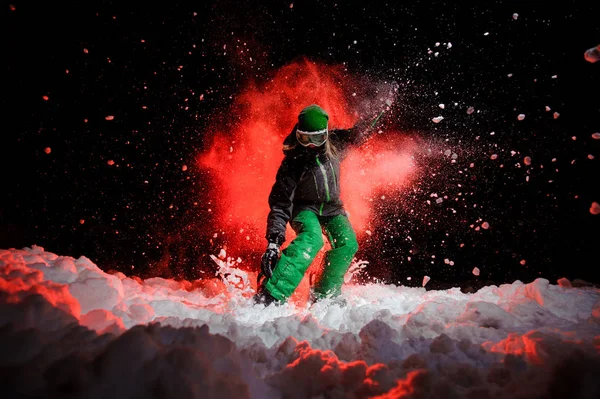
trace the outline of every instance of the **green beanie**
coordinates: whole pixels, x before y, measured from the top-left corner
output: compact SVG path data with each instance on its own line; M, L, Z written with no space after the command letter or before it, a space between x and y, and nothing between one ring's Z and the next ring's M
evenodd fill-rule
M328 125L328 115L322 108L315 104L308 106L301 111L298 117L298 130L303 131L310 132L319 131L327 129Z

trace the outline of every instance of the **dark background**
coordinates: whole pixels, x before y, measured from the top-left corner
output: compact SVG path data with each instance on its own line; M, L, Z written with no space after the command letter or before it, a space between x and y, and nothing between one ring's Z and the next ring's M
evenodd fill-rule
M344 63L350 73L400 81L400 96L387 127L413 133L453 148L459 156L455 165L442 157L421 156L415 160L428 170L415 192L401 193L401 202L382 201L376 220L383 233L361 242L360 258L369 260L371 277L420 286L423 273L433 277L428 287L525 281L544 276L553 282L560 277L600 282L598 250L600 217L589 212L592 201L600 201L598 160L600 140L591 139L592 133L600 131L600 63L585 62L583 52L600 43L599 7L585 1L541 2L473 2L463 5L435 1L411 2L295 1L229 1L197 2L191 8L165 3L126 7L117 2L35 4L17 1L1 10L4 63L2 106L3 112L0 213L0 248L38 245L59 255L86 256L106 270L119 270L129 274L197 279L200 271L212 268L206 254L217 252L221 243L211 239L212 216L193 207L198 198L213 195L209 179L193 168L183 171L181 164L193 165L193 157L207 145L208 127L215 123L236 123L224 114L247 79L267 80L280 67L302 58L333 65ZM450 200L438 207L430 193L465 198L450 209ZM431 117L443 113L444 122L432 124ZM478 278L470 273L475 265L482 270ZM523 156L531 156L533 165L523 165ZM473 229L486 220L490 229ZM438 51L434 43L442 43L437 57L427 51ZM441 113L438 103L447 103L447 109ZM526 114L526 120L517 121L518 113Z

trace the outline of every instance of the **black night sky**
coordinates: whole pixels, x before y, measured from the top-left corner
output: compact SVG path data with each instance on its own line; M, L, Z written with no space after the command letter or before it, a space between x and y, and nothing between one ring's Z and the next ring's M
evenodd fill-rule
M196 204L200 199L217 200L208 176L193 168L195 155L207 149L211 126L236 124L229 111L234 98L249 80L266 81L280 68L299 59L333 65L344 65L349 74L399 81L399 98L385 127L447 144L459 155L454 164L443 158L417 157L416 161L428 169L415 191L403 193L403 205L385 203L375 220L383 232L362 243L358 257L370 261L370 276L409 285L421 285L420 279L406 280L411 274L432 276L431 287L547 278L553 283L561 277L599 283L600 215L591 214L592 202L600 202L599 175L600 141L591 137L600 130L600 63L587 62L582 54L600 43L599 6L587 1L471 2L461 6L453 2L263 1L195 1L192 7L160 2L128 7L114 1L66 2L15 2L1 10L5 67L3 76L2 191L0 206L0 248L38 245L59 255L89 258L103 269L133 274L193 279L212 267L207 254L217 253L223 242L211 239L216 222L210 212ZM469 199L437 207L432 193ZM259 252L248 256L258 269ZM442 123L432 123L432 116L444 115ZM473 265L482 270L478 278L471 273ZM486 221L490 229L474 229Z

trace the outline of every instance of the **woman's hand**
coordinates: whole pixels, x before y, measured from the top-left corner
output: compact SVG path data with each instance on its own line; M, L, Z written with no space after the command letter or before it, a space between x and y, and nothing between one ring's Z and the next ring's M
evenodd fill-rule
M269 244L265 252L262 256L261 263L261 271L268 280L272 275L279 258L279 246L275 243L269 243Z

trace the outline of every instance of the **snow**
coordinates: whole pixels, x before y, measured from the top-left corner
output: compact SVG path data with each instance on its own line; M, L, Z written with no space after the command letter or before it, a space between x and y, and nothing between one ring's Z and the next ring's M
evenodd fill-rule
M349 303L343 307L326 299L309 307L300 299L278 307L252 305L250 283L256 275L239 269L239 261L224 261L220 276L205 280L177 281L156 278L146 279L102 272L89 258L60 256L36 246L30 248L0 250L0 356L4 397L138 397L217 398L396 397L422 398L595 397L600 390L600 289L590 286L577 286L563 277L554 285L545 279L486 287L468 295L457 288L438 290L379 284L358 285L346 278L342 295ZM352 273L367 266L364 262L353 265Z
M589 62L592 63L598 62L600 59L600 43L598 46L587 49L584 53L584 59Z

